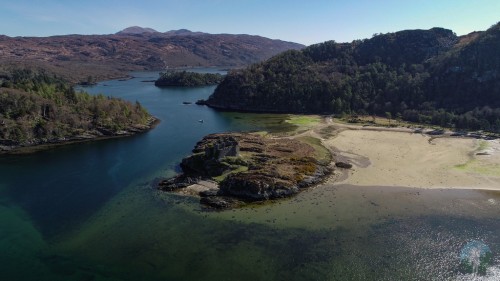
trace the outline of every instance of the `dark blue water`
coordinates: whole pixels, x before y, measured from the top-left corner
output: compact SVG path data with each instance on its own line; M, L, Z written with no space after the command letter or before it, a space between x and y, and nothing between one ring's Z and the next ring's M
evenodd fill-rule
M203 106L182 104L207 98L215 87L157 89L152 83L143 81L157 79L157 73L132 73L135 78L125 81L107 81L83 90L93 94L101 93L139 102L161 121L155 129L137 136L64 146L27 155L0 156L0 280L454 280L467 277L457 272L459 248L471 239L485 241L495 254L499 252L500 210L488 205L488 199L500 197L494 193L467 192L443 194L438 191L427 191L407 203L411 212L369 217L363 214L390 210L392 202L385 201L383 194L398 192L407 197L406 189L369 188L330 186L303 193L291 200L218 213L200 211L197 199L159 192L152 185L156 177L173 176L182 157L188 155L196 142L206 134L225 131L289 129L284 121L288 116L228 113L222 113ZM429 215L419 202L441 195L444 212ZM488 280L498 277L498 266L493 266ZM364 203L367 199L378 201L377 206Z
M162 122L155 129L147 133L132 137L93 142L62 147L25 156L8 156L0 160L2 182L6 184L8 196L28 212L44 235L53 235L90 215L114 195L135 180L142 178L148 179L148 175L167 175L169 170L173 170L183 156L188 155L196 142L206 134L231 130L256 129L258 126L246 126L241 122L235 123L232 114L222 114L203 106L194 105L194 101L207 98L213 91L215 87L185 88L157 88L150 82L141 81L155 79L159 73L132 73L135 78L125 81L108 81L93 87L88 87L81 89L93 94L103 94L122 98L133 102L138 101ZM184 101L193 102L193 105L183 105Z

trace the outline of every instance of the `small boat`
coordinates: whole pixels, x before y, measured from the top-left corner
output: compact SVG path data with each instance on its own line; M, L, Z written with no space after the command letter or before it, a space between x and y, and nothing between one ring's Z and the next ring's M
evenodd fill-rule
M198 120L198 122L203 123L204 121L205 120L202 119Z

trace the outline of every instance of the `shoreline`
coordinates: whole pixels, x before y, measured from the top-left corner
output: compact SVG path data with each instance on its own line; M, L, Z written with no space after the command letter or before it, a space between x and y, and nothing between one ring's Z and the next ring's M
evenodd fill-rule
M145 133L155 128L161 121L161 120L155 117L150 117L152 118L144 128L137 128L125 130L120 133L116 133L112 135L98 135L92 134L86 135L82 135L72 138L68 138L64 140L57 140L53 142L49 141L30 145L26 145L0 146L0 157L3 155L22 155L34 153L55 148L62 146L84 143L96 141L129 137Z
M330 125L334 127L334 135L323 138L323 144L332 150L335 159L346 160L353 164L353 169L349 170L340 180L333 183L333 185L380 186L395 186L426 189L486 190L500 191L500 143L498 139L489 140L463 136L452 136L449 132L438 136L426 134L426 131L416 133L411 129L402 127L390 128L369 127L340 124L327 120Z
M499 139L491 140L479 139L468 136L455 136L449 131L437 136L432 134L433 129L418 129L402 127L376 127L344 124L335 122L329 117L313 115L307 117L320 117L319 122L299 125L295 130L284 135L268 133L267 137L274 140L285 139L296 139L311 137L319 140L321 145L330 152L332 157L328 166L333 167L340 162L352 164L352 169L336 168L320 181L304 190L309 190L347 186L358 186L364 188L376 187L393 188L409 188L418 192L418 190L494 191L500 191L500 143ZM180 195L200 197L201 192L216 188L217 183L205 184L195 184L187 185L184 190L175 192ZM485 174L484 167L489 168L493 175ZM479 167L483 170L476 171Z

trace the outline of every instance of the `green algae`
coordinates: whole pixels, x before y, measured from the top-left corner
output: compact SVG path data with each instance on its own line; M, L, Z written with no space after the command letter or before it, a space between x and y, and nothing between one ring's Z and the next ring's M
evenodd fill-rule
M473 157L470 158L467 162L460 164L454 166L455 169L461 171L461 172L472 173L488 176L500 177L500 165L495 163L485 163L477 159L477 154L489 148L490 144L486 141L482 140L479 140L476 149L472 153Z

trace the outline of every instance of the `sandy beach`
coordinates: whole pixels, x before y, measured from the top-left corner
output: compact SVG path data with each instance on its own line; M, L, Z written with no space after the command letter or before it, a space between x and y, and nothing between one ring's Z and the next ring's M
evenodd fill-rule
M500 140L481 140L469 138L444 137L431 139L431 136L415 133L367 129L350 127L341 129L339 133L332 137L325 139L323 143L334 150L335 158L348 161L354 165L347 178L337 183L364 186L391 186L429 188L447 188L500 190Z

